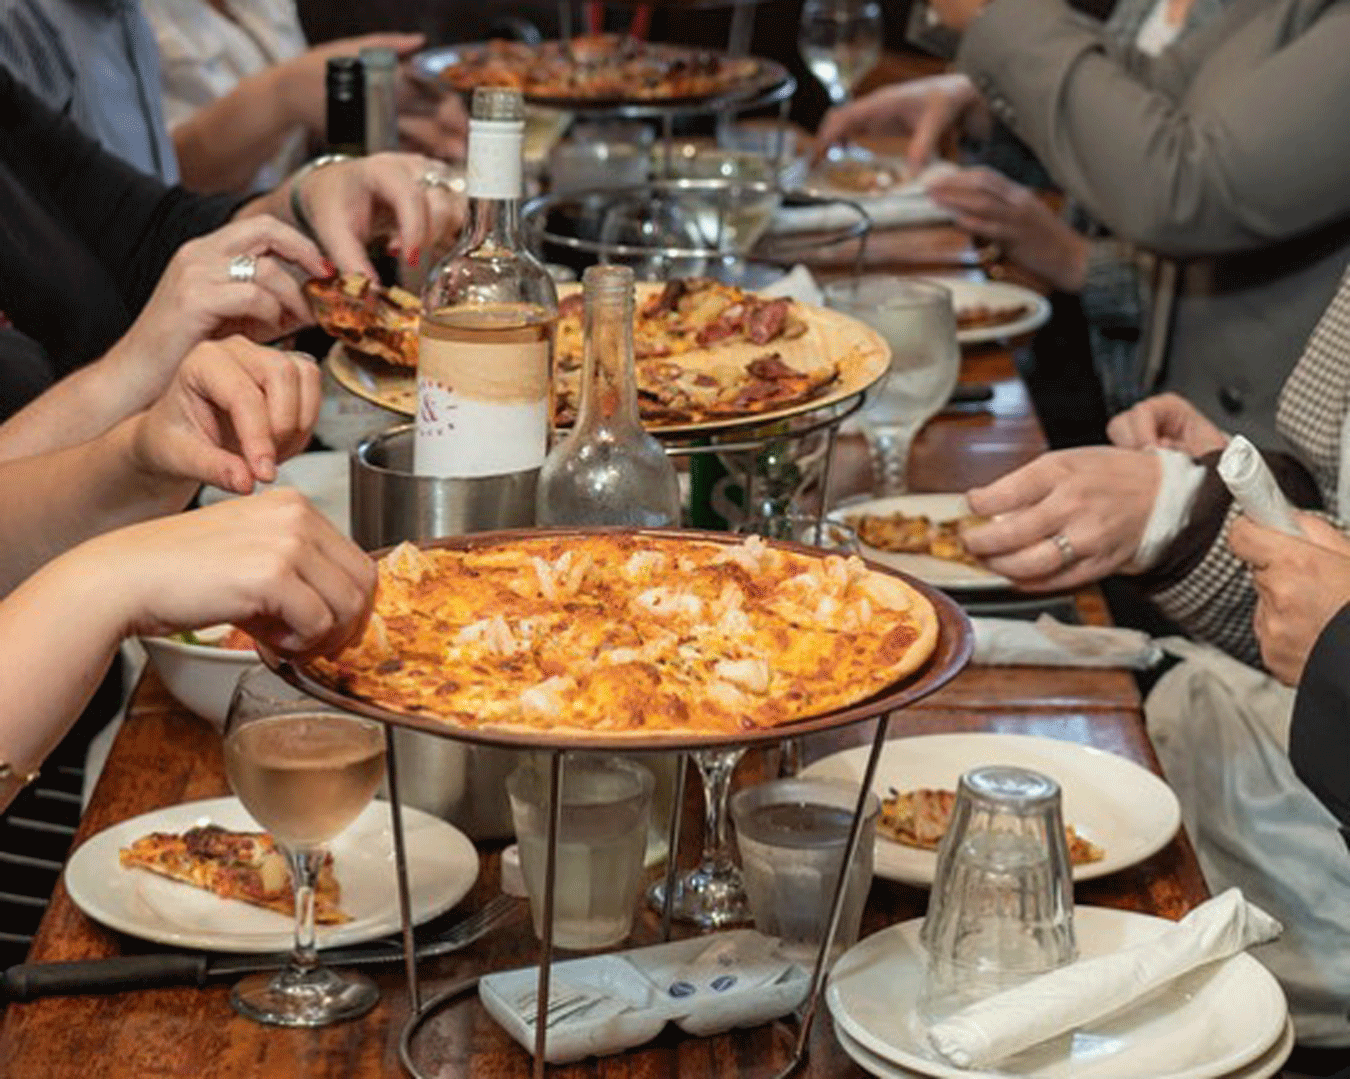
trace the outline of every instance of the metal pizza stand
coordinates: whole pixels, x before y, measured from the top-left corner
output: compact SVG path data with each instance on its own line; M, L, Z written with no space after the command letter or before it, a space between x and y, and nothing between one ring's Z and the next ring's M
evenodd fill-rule
M937 616L938 632L934 652L921 668L859 703L776 727L750 730L734 734L689 732L632 737L462 726L344 693L303 666L260 650L266 663L302 691L335 706L379 721L385 725L389 798L406 973L411 1011L400 1040L400 1059L414 1079L427 1079L413 1058L412 1041L423 1024L477 985L473 977L424 1002L419 985L394 733L400 727L466 743L547 752L549 759L549 806L532 1075L542 1079L547 1065L548 1008L554 951L553 929L564 759L569 751L626 752L660 750L682 752L676 791L683 791L689 750L758 746L876 719L871 750L863 774L831 903L828 930L818 952L800 1017L792 1059L777 1076L790 1076L806 1060L809 1035L819 1004L841 913L848 874L860 841L865 807L886 738L891 713L924 698L951 680L970 659L973 638L969 620L954 601L938 590L888 567L868 562L870 570L901 579L930 602ZM668 824L669 845L662 927L663 939L669 940L681 814L681 798L675 798ZM424 542L423 547L468 550L544 534L542 529L488 532ZM744 538L726 533L691 530L597 530L561 529L554 534L584 535L604 531L733 545ZM770 539L769 545L815 557L820 553L798 544Z

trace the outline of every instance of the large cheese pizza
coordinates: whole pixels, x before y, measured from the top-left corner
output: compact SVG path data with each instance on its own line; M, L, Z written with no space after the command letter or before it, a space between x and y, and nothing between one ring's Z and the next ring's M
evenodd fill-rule
M756 537L732 543L662 533L542 533L463 548L399 546L381 558L374 612L360 641L335 657L310 661L308 674L333 691L406 715L437 719L458 727L603 737L741 734L833 711L869 698L924 665L937 645L939 623L931 602L901 578L870 569L861 560L768 545Z

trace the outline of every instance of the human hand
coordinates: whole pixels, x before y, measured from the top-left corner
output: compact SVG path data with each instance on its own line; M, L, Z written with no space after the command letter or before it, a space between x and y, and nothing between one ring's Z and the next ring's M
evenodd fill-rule
M990 0L934 0L932 7L939 20L947 27L960 33L965 31Z
M1245 516L1235 518L1229 530L1229 544L1235 555L1249 565L1259 597L1253 622L1266 668L1284 683L1296 686L1313 646L1328 622L1350 599L1350 540L1321 518L1301 512L1296 519L1306 538L1295 537L1258 525Z
M400 253L412 266L448 232L457 229L464 215L465 199L441 182L427 183L429 177L445 177L444 165L432 159L409 153L380 153L315 169L300 178L300 201L314 233L340 271L361 273L372 278L378 277L365 253L369 241L392 235L390 250ZM289 191L294 177L283 190Z
M113 361L128 366L127 380L139 384L144 401L159 396L187 351L200 342L239 334L257 341L273 340L314 321L292 266L305 277L330 275L333 269L313 242L295 229L265 214L235 220L215 231L184 243L168 264L151 297L130 329L108 352ZM250 279L235 279L231 268L236 259L252 259L253 273Z
M944 173L925 185L928 193L938 205L952 212L956 224L967 231L998 243L1007 258L1064 292L1080 292L1085 279L1089 242L1064 221L1036 192L983 165Z
M338 650L359 634L372 599L376 576L374 562L292 489L280 488L264 494L226 501L210 507L160 518L105 534L79 548L94 572L108 576L108 594L101 597L123 611L126 634L158 635L231 621L277 651L287 654L329 653Z
M966 493L974 514L995 519L964 531L966 546L990 568L1029 590L1046 591L1076 587L1120 571L1136 553L1161 482L1160 467L1154 454L1108 447L1084 447L1047 453L989 485Z
M1158 447L1177 450L1197 458L1226 446L1230 437L1206 418L1186 399L1174 393L1165 393L1148 398L1114 417L1108 422L1107 435L1113 444L1124 448L1135 449Z
M469 117L462 98L457 92L435 93L411 78L404 70L401 78L398 103L400 141L404 149L444 160L462 161L466 157Z
M326 133L326 68L328 59L360 55L361 48L390 48L403 58L421 49L425 43L425 35L418 33L378 33L327 42L309 49L301 55L277 65L274 72L279 96L286 113L295 123L304 125L312 144L322 143Z
M833 145L855 136L872 133L909 136L906 161L914 173L920 171L937 155L944 136L960 127L974 137L987 136L990 120L982 99L967 76L955 73L910 80L883 87L856 100L827 112L817 132L815 150L818 160Z
M190 352L179 367L168 390L148 410L135 417L131 449L137 469L152 476L206 483L240 494L251 494L256 482L270 482L276 478L276 464L306 447L322 401L318 365L306 354L268 349L238 337L221 342L202 344Z

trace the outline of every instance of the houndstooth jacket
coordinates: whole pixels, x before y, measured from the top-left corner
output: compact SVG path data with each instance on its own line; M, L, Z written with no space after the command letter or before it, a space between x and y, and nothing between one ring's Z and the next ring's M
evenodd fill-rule
M1295 456L1314 479L1327 511L1320 514L1344 530L1350 507L1338 506L1338 485L1341 462L1342 428L1350 411L1350 275L1347 271L1280 393L1276 426L1289 443ZM1228 527L1238 510L1230 505L1220 532L1200 562L1182 580L1152 594L1161 609L1193 635L1210 642L1248 663L1259 664L1259 649L1251 622L1257 599L1250 572L1232 553L1227 542Z

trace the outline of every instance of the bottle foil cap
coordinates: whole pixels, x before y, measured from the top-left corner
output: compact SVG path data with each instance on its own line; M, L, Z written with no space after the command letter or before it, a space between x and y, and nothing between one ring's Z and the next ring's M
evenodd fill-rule
M472 94L471 118L475 120L498 121L524 121L524 107L523 96L518 89L502 87L477 87Z

